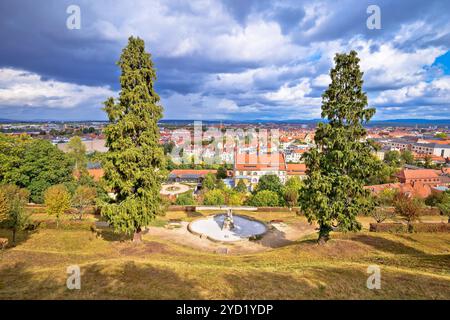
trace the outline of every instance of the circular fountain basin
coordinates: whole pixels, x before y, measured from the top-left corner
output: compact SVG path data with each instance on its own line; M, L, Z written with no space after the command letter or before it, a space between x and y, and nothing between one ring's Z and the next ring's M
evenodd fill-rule
M224 242L233 242L235 241L246 240L253 236L257 236L266 233L267 229L266 225L262 222L238 215L233 215L234 228L230 230L222 229L222 228L226 214L221 214L196 220L190 223L188 227L189 231L195 234L208 237L209 240Z

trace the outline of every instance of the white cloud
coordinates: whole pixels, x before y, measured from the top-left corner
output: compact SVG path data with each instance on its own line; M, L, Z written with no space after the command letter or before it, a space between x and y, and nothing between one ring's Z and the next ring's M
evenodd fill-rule
M116 94L107 87L98 87L81 85L53 80L44 80L38 74L9 68L0 68L0 105L5 106L19 106L38 107L61 108L73 108L81 105L94 104L100 105L108 97Z

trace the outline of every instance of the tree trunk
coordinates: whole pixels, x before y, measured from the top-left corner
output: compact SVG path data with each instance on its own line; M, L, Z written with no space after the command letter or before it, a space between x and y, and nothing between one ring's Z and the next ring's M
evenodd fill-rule
M12 230L12 241L13 245L15 245L16 239L16 230L14 227Z
M412 224L413 223L409 222L408 221L407 228L408 233L413 233L414 229Z
M133 238L133 242L137 243L141 243L142 241L142 230L139 226L135 232L134 231Z
M320 225L318 243L320 245L324 245L329 239L329 234L331 230L331 227L326 225Z

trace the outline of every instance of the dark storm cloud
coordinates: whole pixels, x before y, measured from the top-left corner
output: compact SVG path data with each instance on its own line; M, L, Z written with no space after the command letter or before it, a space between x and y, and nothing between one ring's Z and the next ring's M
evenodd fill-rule
M165 101L175 94L200 98L189 100L197 107L213 98L232 101L243 110L247 106L249 111L244 114L230 112L230 116L245 117L279 115L278 110L282 110L287 117L294 115L302 116L293 102L289 111L289 93L280 92L279 96L285 95L286 101L268 99L265 94L278 91L284 85L291 89L304 78L309 78L310 91L304 93L303 97L319 97L325 85L315 83L315 78L328 72L332 61L326 55L326 50L333 50L332 41L339 41L338 51L355 36L370 42L370 54L376 54L385 43L403 52L414 52L418 49L432 46L450 49L449 21L450 1L428 0L389 1L385 0L371 1L303 1L233 0L211 1L211 16L205 17L208 8L193 1L171 0L156 4L135 0L128 2L53 0L2 0L0 4L0 38L2 42L0 53L0 68L15 68L40 75L42 81L54 80L67 83L97 87L109 87L113 90L118 90L119 69L115 64L126 41L128 31L144 38L153 57L158 74L157 89ZM23 107L0 106L1 118L18 116L31 118L36 116L73 117L101 117L98 101L95 106L85 105L70 109L49 108L45 106ZM386 69L369 70L365 87L375 96L386 90L399 90L406 85L400 81L371 81L385 78ZM67 6L78 3L82 10L82 30L66 29ZM382 30L368 30L366 26L368 4L380 5L382 17ZM274 23L279 26L282 38L275 47L265 46L278 36L271 25L271 35L259 34L257 30ZM254 48L254 58L243 55L248 41L240 41L241 36L261 43ZM406 105L412 108L435 104L428 95ZM186 50L176 54L170 50L171 41L176 44L188 39ZM281 57L276 54L287 45L292 45L292 51L299 49L298 56L288 51ZM431 70L417 70L431 80L441 75ZM221 74L234 74L237 80L230 85ZM408 33L401 28L418 23L417 29ZM144 9L153 8L143 20L138 20ZM247 77L241 75L253 70L261 70ZM310 105L305 105L305 116L309 115ZM225 42L232 46L224 49L219 46ZM7 89L9 85L0 83L0 89ZM388 115L398 111L386 109ZM379 108L397 105L393 102ZM162 36L155 41L155 33ZM172 19L178 23L170 25ZM206 24L194 25L200 21Z

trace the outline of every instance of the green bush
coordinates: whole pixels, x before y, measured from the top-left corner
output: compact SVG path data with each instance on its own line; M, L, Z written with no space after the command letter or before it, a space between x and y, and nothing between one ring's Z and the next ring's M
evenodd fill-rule
M203 201L204 205L224 205L225 203L225 195L223 191L218 189L213 189L215 190L211 190L207 191L204 195L204 199Z
M278 194L275 192L267 190L263 190L258 192L250 198L249 203L250 205L258 207L274 207L278 206L280 202Z
M184 193L179 195L176 199L175 204L178 205L193 205L195 204L195 200L194 199L191 191Z

